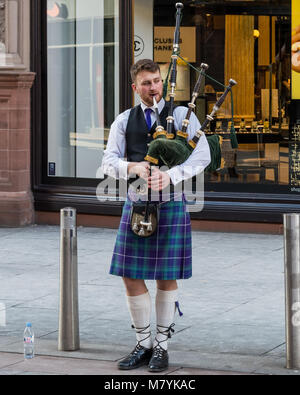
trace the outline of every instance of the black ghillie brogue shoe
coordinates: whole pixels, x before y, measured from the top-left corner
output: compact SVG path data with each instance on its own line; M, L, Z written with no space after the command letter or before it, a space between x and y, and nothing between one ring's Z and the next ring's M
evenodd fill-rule
M148 371L151 372L160 372L165 370L168 369L169 364L169 360L168 351L163 348L160 344L167 341L171 337L171 333L175 332L174 331L173 326L176 324L172 323L169 327L165 327L161 325L157 325L157 333L165 336L165 339L158 341L156 337L156 340L157 344L153 349L153 354L148 366Z
M169 363L168 351L163 349L162 347L158 345L153 350L152 358L151 359L148 366L148 371L151 372L160 372L165 370L168 369Z
M152 354L152 348L147 348L141 345L142 342L146 340L151 336L150 325L146 327L140 328L136 328L133 324L132 327L134 329L136 329L136 333L142 335L147 335L141 340L137 341L136 347L134 349L131 353L118 363L118 368L121 370L128 370L135 369L141 366L148 364L151 358Z
M152 349L148 349L144 347L139 344L137 344L135 348L131 353L118 363L118 368L121 370L128 370L135 369L141 366L146 365L148 364L151 358L152 354Z

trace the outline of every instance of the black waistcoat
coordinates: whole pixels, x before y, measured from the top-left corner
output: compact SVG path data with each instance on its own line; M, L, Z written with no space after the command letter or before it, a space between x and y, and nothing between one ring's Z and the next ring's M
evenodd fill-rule
M153 139L153 134L155 131L156 125L156 121L152 126L151 130L149 132L146 122L144 113L140 105L133 107L130 113L126 130L126 149L127 161L132 162L139 162L144 161L144 157L146 156L148 149L148 145ZM164 107L160 114L160 118L161 124L166 131L167 124L167 120L166 119L168 115L169 105L167 101Z

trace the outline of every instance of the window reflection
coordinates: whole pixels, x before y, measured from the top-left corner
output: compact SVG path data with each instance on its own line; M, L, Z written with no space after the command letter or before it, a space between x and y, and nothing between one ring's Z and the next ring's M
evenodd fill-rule
M48 71L48 176L95 178L97 169L100 163L109 127L119 109L117 92L118 86L118 0L112 0L74 0L56 1L48 0L47 7Z

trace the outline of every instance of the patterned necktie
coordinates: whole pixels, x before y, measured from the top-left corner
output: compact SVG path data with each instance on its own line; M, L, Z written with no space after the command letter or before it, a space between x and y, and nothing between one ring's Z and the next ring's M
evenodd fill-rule
M150 108L146 108L148 109L145 109L146 118L146 122L149 130L151 129L152 123L151 118L151 114L153 110Z

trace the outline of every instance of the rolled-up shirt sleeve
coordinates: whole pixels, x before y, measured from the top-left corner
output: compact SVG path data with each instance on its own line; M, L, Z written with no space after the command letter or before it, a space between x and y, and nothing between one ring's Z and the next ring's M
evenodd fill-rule
M102 164L102 169L105 174L117 179L128 179L128 163L125 157L126 153L126 139L125 135L126 131L126 127L130 110L128 110L118 116L111 126L108 140L106 148L103 155Z
M202 172L209 164L211 160L210 151L208 143L205 135L203 134L199 140L195 148L191 154L185 162L181 164L174 167L167 171L170 177L173 184L175 185L196 175ZM201 126L197 118L193 112L190 118L190 123L187 129L187 132L189 136L188 139L192 139ZM174 120L175 128L181 129L181 124L187 111L186 107L183 111L183 107L178 107L174 112Z

